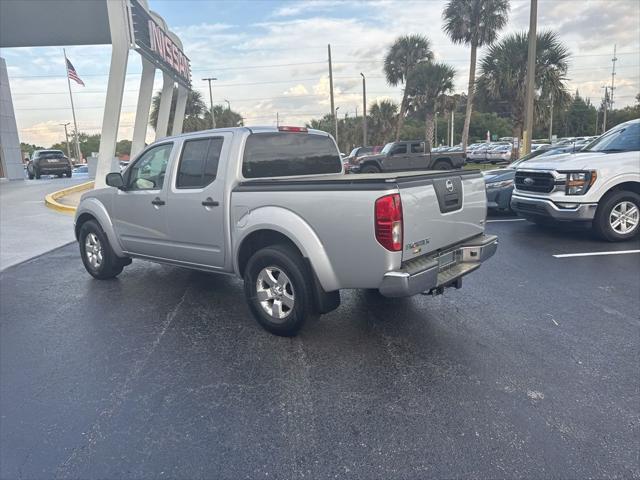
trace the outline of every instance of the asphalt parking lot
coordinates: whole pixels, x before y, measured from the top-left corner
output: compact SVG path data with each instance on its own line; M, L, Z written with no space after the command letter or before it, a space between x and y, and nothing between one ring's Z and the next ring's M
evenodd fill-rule
M1 272L0 379L0 473L2 478L440 478L569 478L638 477L640 473L640 254L564 257L554 255L640 249L640 241L622 244L601 243L581 228L543 229L509 217L495 217L487 230L500 236L499 253L465 281L462 290L448 290L444 296L382 300L360 291L343 291L341 308L307 327L298 338L286 339L266 334L251 317L238 280L136 261L115 281L98 282L84 272L75 243Z

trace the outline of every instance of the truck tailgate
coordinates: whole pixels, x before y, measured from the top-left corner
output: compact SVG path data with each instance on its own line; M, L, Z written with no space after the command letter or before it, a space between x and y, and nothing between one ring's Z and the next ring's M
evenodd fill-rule
M479 172L459 170L415 177L398 178L397 183L401 197L403 213L403 262L425 254L441 250L475 236L483 233L486 214L486 203L485 182Z

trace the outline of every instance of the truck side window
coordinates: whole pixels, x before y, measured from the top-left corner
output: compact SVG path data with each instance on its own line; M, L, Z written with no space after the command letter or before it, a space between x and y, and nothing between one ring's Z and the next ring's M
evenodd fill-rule
M424 144L420 143L412 143L411 146L411 153L415 153L413 154L420 153L424 153Z
M182 189L189 188L202 188L213 182L216 178L219 160L224 140L221 136L185 141L180 160L176 182L176 188Z
M390 155L394 155L405 154L407 153L407 146L406 144L402 144L400 145L396 145L392 150L390 153Z
M127 186L132 190L158 190L162 188L169 158L173 145L172 143L157 146L150 149L143 154L128 171Z

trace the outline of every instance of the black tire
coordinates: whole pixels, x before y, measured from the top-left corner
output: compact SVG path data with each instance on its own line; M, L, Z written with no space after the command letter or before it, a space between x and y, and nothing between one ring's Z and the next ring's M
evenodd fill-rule
M365 165L365 166L361 168L360 172L364 174L381 173L381 172L380 168L375 165Z
M66 176L69 178L73 177L72 176L72 171L70 170L66 172Z
M27 169L28 178L31 180L35 179L34 178L34 174Z
M640 195L630 191L620 190L607 193L600 201L592 224L595 231L600 238L610 242L614 242L630 240L639 235L640 227L636 215L636 222L635 227L625 233L620 232L613 228L612 223L610 219L613 212L623 201L636 207L636 211L640 210Z
M63 178L64 174L63 173L59 173L55 175L59 178Z
M433 167L434 170L452 170L453 168L450 162L446 160L440 160L436 161Z
M542 227L549 227L557 224L556 223L553 219L547 217L539 216L533 216L531 217L525 217L528 221Z
M319 317L314 305L313 288L311 283L312 273L302 257L295 249L287 245L277 244L258 250L249 260L244 272L244 285L245 297L254 316L260 325L268 331L276 335L287 337L295 336L307 320ZM271 283L274 287L270 288L268 283L263 281L259 291L259 278L281 279L282 283ZM261 291L266 307L262 306L259 297ZM285 317L275 319L279 312ZM288 306L286 298L292 303L292 307ZM271 308L273 314L267 313L267 308ZM272 267L271 276L267 275ZM274 291L278 286L280 290Z
M34 169L33 167L35 179L40 179L41 177L41 175L39 171L35 166Z
M117 257L111 247L107 237L97 221L93 220L89 220L81 226L78 238L82 260L87 272L97 279L103 280L113 278L120 274L126 264L131 263L129 259L121 259ZM92 264L87 255L87 236L94 235L99 242L98 246L101 250L102 258L99 265Z

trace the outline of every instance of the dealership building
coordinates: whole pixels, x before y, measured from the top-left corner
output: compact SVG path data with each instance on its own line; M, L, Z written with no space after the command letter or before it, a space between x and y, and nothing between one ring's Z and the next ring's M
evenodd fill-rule
M156 139L182 132L185 109L191 82L190 64L179 38L169 30L164 19L150 9L146 0L30 0L26 1L0 1L0 48L93 45L111 44L111 59L101 129L101 138L96 175L96 187L104 186L105 175L112 169L122 106L129 54L132 49L141 55L142 69L136 106L131 152L132 157L145 147L156 69L162 72L162 92L156 131ZM0 177L11 179L23 179L24 175L17 127L6 62L0 57ZM169 121L174 92L177 96L173 126L169 132Z

